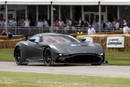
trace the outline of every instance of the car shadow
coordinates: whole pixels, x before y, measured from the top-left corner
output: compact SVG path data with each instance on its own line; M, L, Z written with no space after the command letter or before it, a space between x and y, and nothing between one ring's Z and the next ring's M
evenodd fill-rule
M90 66L92 64L58 64L60 63L49 66L46 67L65 67L78 66ZM28 66L47 66L43 63L29 63Z

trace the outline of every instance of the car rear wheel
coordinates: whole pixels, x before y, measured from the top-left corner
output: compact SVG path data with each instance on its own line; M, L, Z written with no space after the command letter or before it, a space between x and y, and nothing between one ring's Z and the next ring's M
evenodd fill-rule
M50 48L46 48L44 52L44 64L47 66L51 66L55 63L54 62L52 58Z
M24 63L23 59L22 61L22 52L18 46L15 50L14 54L15 60L17 65L27 65L27 63Z

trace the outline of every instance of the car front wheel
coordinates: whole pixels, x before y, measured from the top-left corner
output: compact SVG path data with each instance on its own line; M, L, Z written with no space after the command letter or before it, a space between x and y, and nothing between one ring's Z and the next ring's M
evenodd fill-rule
M54 62L52 58L50 48L49 47L45 49L44 54L44 63L46 66L50 66L54 64Z

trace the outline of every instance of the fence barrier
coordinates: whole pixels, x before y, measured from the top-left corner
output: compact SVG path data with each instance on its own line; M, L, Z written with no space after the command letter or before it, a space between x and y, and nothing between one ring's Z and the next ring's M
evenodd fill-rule
M64 27L53 27L53 31L50 27L38 27L34 26L26 27L18 26L14 26L12 27L8 27L7 30L15 35L32 35L40 33L45 33L49 32L58 33L71 34L78 33L76 32L80 29L83 33L87 33L88 29L88 27L72 27L68 28ZM101 32L99 33L116 33L116 32L120 33L120 31L121 30L112 28L110 29L101 29ZM4 29L5 31L5 27L0 27L0 34ZM98 33L98 30L95 31Z

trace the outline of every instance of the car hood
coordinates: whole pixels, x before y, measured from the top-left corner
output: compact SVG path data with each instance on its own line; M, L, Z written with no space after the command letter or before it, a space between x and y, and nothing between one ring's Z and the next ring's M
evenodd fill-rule
M68 43L70 44L67 43L65 44L54 44L50 46L54 48L60 53L67 54L71 54L84 53L98 53L99 52L99 48L97 48L95 44L89 44L75 43Z

